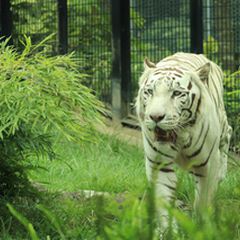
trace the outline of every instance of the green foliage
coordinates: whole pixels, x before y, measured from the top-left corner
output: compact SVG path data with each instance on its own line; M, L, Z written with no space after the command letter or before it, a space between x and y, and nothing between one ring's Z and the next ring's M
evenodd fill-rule
M184 27L183 24L179 24L180 18L178 17L165 17L156 20L148 19L148 21L144 19L138 11L131 9L131 15L133 27L131 39L131 85L131 99L134 99L137 94L138 85L138 81L139 77L143 71L143 59L146 57L150 58L151 61L155 62L159 61L165 57L175 53L177 51L189 51L190 43L190 32L188 27Z
M31 237L32 240L39 240L39 237L38 237L36 232L31 223L20 213L10 204L7 204L7 206L12 215L24 226L29 233Z
M88 76L81 81L87 86L95 90L97 96L107 102L111 101L110 95L111 81L110 83L111 60L111 36L110 9L110 5L107 1L101 0L84 0L80 1L72 0L68 0L67 4L68 10L68 48L69 52L75 52L75 55L78 60L78 67L82 73L86 73ZM13 38L14 44L20 48L18 36L25 34L31 37L33 43L35 44L50 34L57 32L57 2L54 0L12 0L13 23ZM51 41L46 51L53 55L58 52L57 45L58 45L57 34Z
M229 113L234 115L235 117L239 115L240 113L240 103L239 105L240 99L240 87L239 83L240 79L240 71L234 72L236 73L226 75L224 80L225 94L225 98L227 106L226 106Z
M239 86L240 80L240 71L234 72L236 73L226 75L224 81L225 92L224 93L224 98L228 115L228 119L230 124L233 128L232 142L233 142L232 150L238 153L240 152L240 141L239 137L240 125L240 85Z
M115 223L111 223L109 226L105 226L104 231L103 237L99 237L99 239L107 239L112 240L114 239L119 240L124 239L128 240L135 239L143 240L148 239L153 239L153 237L154 233L150 230L148 229L154 229L154 226L149 225L147 221L148 217L145 203L141 203L137 200L136 200L129 198L132 200L127 200L128 204L132 207L129 210L127 207L127 203L123 204L123 209L120 213L120 215L118 212L118 217L120 221L116 221ZM113 208L116 212L117 208L112 207L111 211L113 211ZM148 216L150 217L148 218L152 217L154 216Z
M65 239L65 235L62 224L61 225L61 220L48 209L44 206L40 204L38 205L37 206L37 207L47 218L50 222L50 223L56 230L59 234L60 235L61 239Z
M217 40L213 37L209 35L207 39L203 42L203 51L206 56L210 55L210 57L214 54L218 54L219 50L219 44Z
M97 146L93 144L87 144L82 147L69 143L58 142L57 153L66 158L72 169L67 165L57 161L40 161L41 165L49 169L48 176L44 170L34 171L34 176L30 175L32 179L50 183L45 187L49 190L44 192L42 197L37 199L25 198L15 198L10 204L27 219L27 223L31 223L40 239L86 239L113 240L117 239L136 240L142 239L157 240L159 234L154 216L155 212L153 193L149 192L145 177L142 150L126 144L113 137L102 136L102 140ZM162 237L167 240L204 240L227 239L239 239L240 216L235 211L240 208L240 191L239 186L240 174L239 167L230 159L228 175L221 184L217 194L213 208L206 212L201 219L197 218L192 210L192 195L194 191L194 181L182 171L179 176L178 196L186 206L180 210L173 207L168 207L170 218L170 228ZM22 224L8 216L0 204L1 217L0 215L0 236L4 239L29 239L29 231ZM85 198L76 192L80 189L91 189L102 191L108 191L114 193L108 197L96 198ZM95 175L94 168L100 175ZM172 219L176 219L175 224Z
M57 32L57 18L56 9L57 5L56 1L52 0L44 1L46 0L11 0L13 21L13 42L18 48L23 49L19 41L19 36L23 36L24 34L31 35L31 41L35 44L42 40L51 34ZM54 54L57 50L57 41L56 37L52 38L48 45L48 51Z
M212 36L210 35L206 38L208 39L204 39L203 44L203 51L204 55L210 59L214 62L221 66L222 65L221 60L219 53L219 47L220 49L219 42Z
M84 72L88 74L89 76L84 83L89 87L95 90L98 97L103 98L108 101L110 101L108 94L111 86L110 78L111 64L111 40L110 9L110 5L106 1L92 0L85 0L77 4L74 0L68 1L69 17L69 50L75 52L76 56L83 56L84 58L83 64L81 68Z
M102 111L102 104L92 95L91 90L80 84L86 75L77 72L73 55L60 56L56 57L45 57L43 48L44 42L36 46L32 46L30 38L25 37L24 48L21 54L18 54L15 49L7 45L7 41L0 43L0 80L1 84L0 93L0 112L1 116L0 121L0 136L1 140L0 145L0 192L4 194L14 194L18 191L28 189L25 185L28 182L25 170L33 167L29 161L33 156L38 157L45 156L49 158L54 158L54 153L52 147L53 137L58 134L70 141L89 141L94 140L92 136L93 124L100 121L100 116L99 111Z
M64 140L59 140L55 146L54 144L54 150L57 154L57 156L61 156L62 161L54 161L49 164L47 160L31 161L33 165L47 167L48 171L41 169L38 171L29 171L29 174L32 179L37 182L51 183L52 184L46 185L50 191L56 191L60 189L63 191L79 191L79 189L92 189L97 191L120 192L130 191L135 192L135 188L139 192L143 192L145 188L146 184L144 165L142 160L144 157L140 149L138 149L123 143L114 137L103 136L99 134L95 133L94 136L99 139L97 147L95 143L82 143L80 147L78 143L71 143L71 145ZM112 184L117 182L117 184Z
M163 58L178 51L187 51L189 50L190 42L189 37L190 39L190 34L189 27L185 27L181 25L179 25L179 18L171 18L167 17L156 21L151 24L152 25L147 27L143 34L143 39L147 39L151 40L151 43L151 44L159 50L156 53L153 48L151 52L151 48L150 50L150 57L151 55L156 58L155 61L158 61ZM168 25L173 27L169 27L166 31L162 31L161 28L165 29ZM155 42L153 40L154 40L155 38Z
M231 140L231 150L237 153L239 153L240 149L240 144L239 133L238 135L240 128L240 103L239 105L240 99L240 72L238 71L232 74L230 70L228 70L224 69L224 97L225 107L227 112L228 120L230 124L233 128L233 132ZM219 54L220 52L220 46L219 41L217 41L214 37L210 36L208 36L208 37L204 42L204 54L210 59L221 66L222 64L221 59Z

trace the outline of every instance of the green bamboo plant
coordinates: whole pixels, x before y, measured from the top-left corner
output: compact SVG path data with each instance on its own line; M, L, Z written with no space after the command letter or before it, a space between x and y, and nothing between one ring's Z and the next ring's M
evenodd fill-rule
M61 56L47 56L45 49L47 49L46 43L50 37L47 38L37 45L31 45L31 38L25 37L23 42L24 50L20 53L13 47L8 45L8 40L0 42L0 194L5 195L19 193L23 189L28 189L25 184L29 183L26 172L26 170L33 167L30 160L37 157L44 156L49 158L53 158L55 154L52 147L53 142L57 135L70 141L94 141L94 135L92 132L96 123L101 121L101 117L100 112L103 111L103 105L96 98L90 89L80 83L86 78L86 75L78 72L73 54Z

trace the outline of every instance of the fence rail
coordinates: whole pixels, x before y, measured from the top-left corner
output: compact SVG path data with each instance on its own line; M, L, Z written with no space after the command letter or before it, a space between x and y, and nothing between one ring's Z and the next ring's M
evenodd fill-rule
M180 1L176 0L163 1L159 0L128 0L124 1L118 0L80 0L0 0L0 30L2 36L12 36L11 43L20 48L19 38L24 34L31 36L32 42L36 43L52 33L57 33L50 43L50 47L48 51L52 54L63 54L74 51L79 63L79 70L88 74L85 84L94 90L99 98L107 104L112 106L113 116L119 119L125 118L134 111L131 107L137 92L138 84L138 79L143 69L142 60L147 56L153 61L158 61L164 57L179 51L200 53L204 54L222 67L226 76L224 84L226 92L225 99L229 119L235 130L233 138L233 142L239 146L240 138L239 130L240 114L240 73L231 78L230 73L237 71L240 64L240 0L184 0Z

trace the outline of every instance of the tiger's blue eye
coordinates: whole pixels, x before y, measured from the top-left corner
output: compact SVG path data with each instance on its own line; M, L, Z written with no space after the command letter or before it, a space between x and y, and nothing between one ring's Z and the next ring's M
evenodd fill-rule
M173 96L178 96L182 94L182 92L178 91L173 91Z

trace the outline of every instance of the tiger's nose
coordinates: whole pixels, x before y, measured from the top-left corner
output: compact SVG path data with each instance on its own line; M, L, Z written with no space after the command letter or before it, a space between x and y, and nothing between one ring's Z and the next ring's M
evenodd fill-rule
M153 121L157 123L163 120L165 116L166 115L150 115L150 117Z

